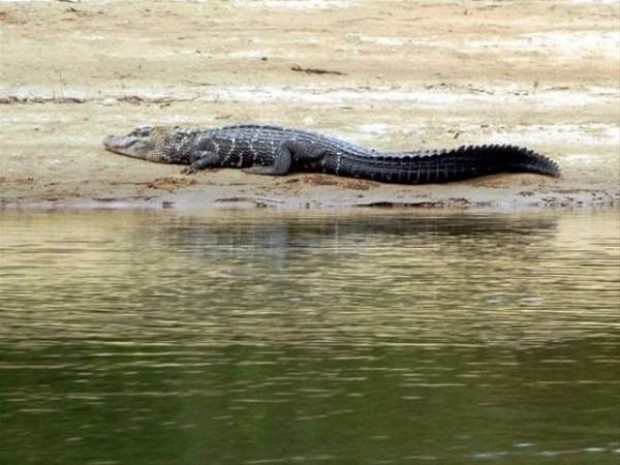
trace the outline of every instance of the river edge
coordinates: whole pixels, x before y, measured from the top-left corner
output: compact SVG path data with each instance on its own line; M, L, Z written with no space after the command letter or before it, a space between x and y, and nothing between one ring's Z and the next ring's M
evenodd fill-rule
M337 194L331 185L328 191L307 189L285 197L268 190L256 194L248 193L246 189L222 189L199 190L142 196L118 197L109 197L0 201L0 211L109 210L124 210L128 209L160 211L169 210L181 212L214 212L228 210L295 212L313 211L327 213L334 212L393 211L428 212L501 213L518 213L548 211L571 211L618 210L618 194L594 190L559 193L527 190L507 189L500 190L488 188L440 189L444 186L432 186L426 193L407 199L401 194L394 195L377 193L359 194L355 191L346 193L346 198ZM304 175L300 175L291 179L295 182Z

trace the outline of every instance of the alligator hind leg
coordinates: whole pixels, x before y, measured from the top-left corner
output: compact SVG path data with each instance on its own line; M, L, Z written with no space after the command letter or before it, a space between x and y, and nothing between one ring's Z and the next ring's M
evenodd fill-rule
M283 145L279 149L274 158L272 165L256 165L242 170L247 173L265 175L284 175L288 173L292 164L292 155L290 150Z
M299 141L292 140L285 141L281 144L276 153L272 164L263 166L259 165L253 166L244 170L245 172L253 174L270 175L284 175L290 172L293 162L300 163L316 161L324 155L324 150L320 148L315 144Z

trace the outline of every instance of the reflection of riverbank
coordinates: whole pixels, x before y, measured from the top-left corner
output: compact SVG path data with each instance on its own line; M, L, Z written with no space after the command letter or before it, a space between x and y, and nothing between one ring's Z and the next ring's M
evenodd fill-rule
M254 462L295 463L317 451L361 463L416 463L418 457L442 463L467 463L480 458L536 463L558 457L586 464L594 455L602 463L612 463L617 455L616 422L620 230L617 211L495 215L365 209L356 211L310 211L300 214L264 210L191 212L113 211L1 212L0 217L0 394L4 433L13 439L0 452L7 463L46 463L53 456L71 457L62 463L250 463Z
M610 333L617 318L618 286L618 231L616 210L607 212L552 215L456 215L367 214L298 216L266 213L256 216L244 212L180 216L133 212L49 213L4 213L1 218L2 280L3 309L0 313L0 334L3 340L28 345L48 345L57 340L97 340L107 344L145 344L195 346L278 343L321 347L341 344L433 345L437 344L529 346Z

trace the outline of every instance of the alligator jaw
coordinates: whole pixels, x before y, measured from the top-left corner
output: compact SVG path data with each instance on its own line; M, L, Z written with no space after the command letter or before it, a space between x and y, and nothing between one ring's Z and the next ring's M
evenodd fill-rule
M149 159L150 146L143 138L130 135L121 136L110 135L104 138L103 143L106 150L119 154L135 158L144 159Z

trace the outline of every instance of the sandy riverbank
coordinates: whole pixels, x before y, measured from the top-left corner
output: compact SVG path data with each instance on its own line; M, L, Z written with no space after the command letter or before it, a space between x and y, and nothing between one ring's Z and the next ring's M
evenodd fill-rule
M145 206L149 207L200 208L271 206L291 209L361 206L445 206L462 208L599 207L620 202L619 6L616 2L532 1L383 1L237 0L217 2L164 1L0 2L2 65L0 175L0 207L13 208L78 206L95 207ZM194 176L180 176L178 166L150 164L104 152L100 142L107 133L123 133L141 124L179 124L208 127L249 121L271 122L325 132L364 145L393 150L436 148L479 143L505 143L525 145L556 160L564 171L561 180L532 175L501 175L445 185L399 186L313 174L297 174L281 178L254 176L235 170L206 171Z

